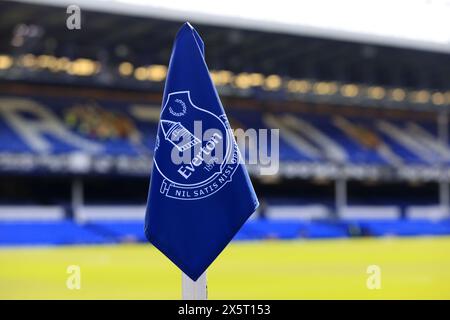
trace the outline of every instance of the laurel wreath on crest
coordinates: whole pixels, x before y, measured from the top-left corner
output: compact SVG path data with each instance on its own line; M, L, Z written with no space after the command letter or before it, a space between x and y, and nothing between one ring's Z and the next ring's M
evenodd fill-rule
M185 115L186 111L186 106L185 102L180 99L177 99L174 101L182 106L182 110L179 112L174 111L170 105L169 110L169 112L173 115L177 117L179 117Z

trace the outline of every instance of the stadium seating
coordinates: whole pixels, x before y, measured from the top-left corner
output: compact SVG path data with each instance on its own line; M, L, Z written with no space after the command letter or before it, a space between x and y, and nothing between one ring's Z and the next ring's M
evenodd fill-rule
M80 98L54 98L9 96L0 98L0 172L75 174L117 174L148 177L156 136L159 106L106 101L85 101ZM367 117L293 112L264 112L242 108L236 105L227 110L231 122L235 128L280 129L279 153L282 166L280 172L288 177L295 176L306 177L313 172L320 177L337 170L331 166L355 167L357 175L369 168L391 168L393 172L404 172L406 167L412 167L411 173L416 174L422 166L436 167L450 164L450 147L438 141L436 124L432 121L418 121L402 120L386 117L375 120ZM435 204L405 205L401 203L377 204L357 203L349 204L336 215L334 204L324 200L303 202L299 199L293 202L269 199L267 207L252 216L236 236L236 240L315 238L337 238L355 236L391 236L450 235L450 225L447 212ZM7 203L0 207L0 245L34 245L145 242L143 227L144 205L85 205L70 213L67 204L47 206L12 206ZM241 145L243 155L247 158L249 149L257 144L251 141L249 145ZM74 220L66 219L73 214Z
M365 220L343 221L313 221L256 219L247 222L233 239L237 241L271 239L286 239L284 240L303 238L307 239L326 238L344 238L352 236L437 236L450 235L450 219L436 221L424 220ZM78 223L68 220L58 221L36 221L32 222L16 221L0 222L0 246L31 245L63 245L123 243L146 242L142 221L111 220L107 221L93 221L86 223Z
M68 220L61 220L59 221L39 221L27 222L23 221L15 222L11 221L7 222L0 222L0 244L9 246L14 245L61 245L84 244L96 244L115 241L112 238L108 238L97 232L92 231L85 227Z
M151 156L155 141L159 107L154 105L123 105L117 102L103 101L87 102L77 98L69 99L13 96L0 98L0 132L3 138L0 147L0 171L16 171L43 170L78 172L78 170L90 171L109 172L114 168L128 173L146 175L149 171L148 157ZM449 164L450 159L450 148L438 141L436 124L431 121L412 121L385 118L374 120L366 118L286 112L265 113L254 110L240 110L238 106L230 106L228 111L231 121L244 129L280 128L280 161L286 163L325 164L345 164L349 166L387 166ZM117 161L113 167L107 165L105 159Z

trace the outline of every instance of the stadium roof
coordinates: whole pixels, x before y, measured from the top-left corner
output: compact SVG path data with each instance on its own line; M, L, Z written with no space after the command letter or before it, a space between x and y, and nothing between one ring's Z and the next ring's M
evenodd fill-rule
M166 66L169 60L173 39L183 19L175 17L168 18L129 15L126 10L118 14L82 9L82 30L67 30L66 25L67 14L65 7L13 1L0 1L0 38L5 40L0 43L0 79L47 82L51 77L53 83L83 84L89 81L88 85L103 85L148 90L152 81L137 81L132 77L120 77L119 66L125 61L132 63L135 79L140 66ZM359 93L366 92L377 99L391 88L402 103L406 94L394 88L406 88L418 91L412 94L412 99L431 102L431 96L435 90L437 105L447 104L450 99L450 55L440 52L422 51L356 42L334 40L318 37L289 34L278 31L258 31L238 26L230 27L203 22L195 24L206 44L206 55L210 70L227 70L236 75L262 74L266 77L273 75L287 81L291 79L305 79L311 82L309 89L317 81L330 81L348 85L344 93L359 99L353 84L369 86L380 86L384 88L357 88ZM48 61L54 62L55 58L73 60L80 58L88 58L102 65L92 77L74 77L63 72L40 72L44 69L35 68L37 62L45 65L49 71ZM335 84L325 85L316 89L324 89L328 92L336 92ZM33 59L30 69L22 68L30 55ZM304 82L298 82L294 87L300 89ZM111 3L102 1L92 1L93 3ZM161 90L161 79L156 89ZM11 64L12 59L19 64Z
M357 0L304 0L297 1L283 0L260 2L256 5L250 1L233 0L221 1L210 1L194 0L190 1L176 0L169 1L161 0L79 0L75 3L83 9L120 14L148 17L170 20L187 20L197 23L204 23L217 26L235 27L254 30L277 32L342 40L444 52L450 53L450 1L444 0L367 0L363 1ZM67 7L74 2L67 0L19 0L25 2L40 3Z

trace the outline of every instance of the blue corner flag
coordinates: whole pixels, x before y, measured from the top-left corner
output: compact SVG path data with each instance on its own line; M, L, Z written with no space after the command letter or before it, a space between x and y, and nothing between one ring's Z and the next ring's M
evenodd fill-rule
M145 233L149 241L163 253L195 282L226 246L257 207L258 200L241 157L227 118L208 71L204 56L204 44L197 32L189 23L185 23L177 34L172 53L166 81L159 126L156 141L145 222Z

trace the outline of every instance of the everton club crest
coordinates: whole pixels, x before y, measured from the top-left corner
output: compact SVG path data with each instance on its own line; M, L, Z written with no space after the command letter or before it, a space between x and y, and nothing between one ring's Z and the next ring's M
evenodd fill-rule
M225 114L217 115L205 109L195 105L191 99L189 90L169 93L162 110L154 157L154 164L161 177L160 193L168 197L183 200L192 200L201 199L212 195L230 182L240 160L240 154L232 132Z

